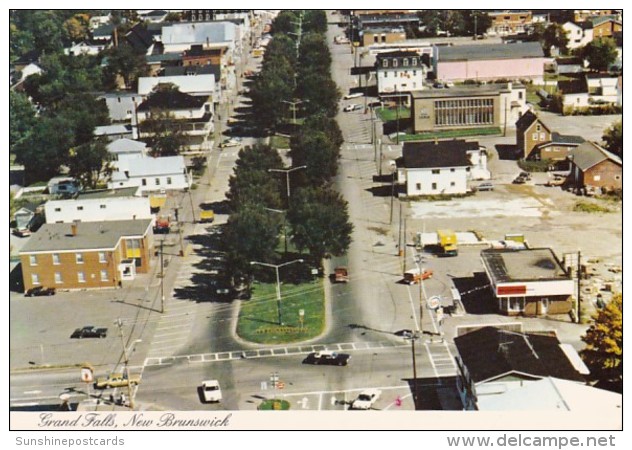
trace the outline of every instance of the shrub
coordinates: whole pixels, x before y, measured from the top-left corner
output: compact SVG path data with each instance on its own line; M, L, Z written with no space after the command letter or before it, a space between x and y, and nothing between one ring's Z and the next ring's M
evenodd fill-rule
M607 213L612 212L611 209L595 203L582 201L578 201L574 206L573 211L577 212L598 213Z

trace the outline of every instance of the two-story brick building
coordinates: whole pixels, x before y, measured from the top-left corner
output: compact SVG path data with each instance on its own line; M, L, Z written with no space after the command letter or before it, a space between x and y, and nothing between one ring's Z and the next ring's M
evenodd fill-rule
M506 10L504 11L489 11L488 14L492 21L487 33L491 35L507 35L523 33L527 32L531 27L533 23L533 15L531 11L523 11ZM480 31L482 35L483 30Z
M151 219L114 221L62 223L45 224L32 236L19 253L25 290L38 286L53 287L59 290L76 290L120 287L124 282L135 278L136 273L148 273L150 265L150 258L154 246Z

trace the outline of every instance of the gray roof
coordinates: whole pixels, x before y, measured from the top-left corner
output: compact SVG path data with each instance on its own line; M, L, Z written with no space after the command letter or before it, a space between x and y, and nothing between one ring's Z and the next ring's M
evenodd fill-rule
M449 141L426 142L405 142L403 148L403 157L402 159L403 167L410 168L430 168L453 167L463 167L470 166L471 163L467 155L467 151L479 149L479 144L476 142L468 142L461 140L447 140Z
M110 189L102 189L82 192L77 195L76 200L87 200L97 199L114 198L135 197L139 189L138 187L126 187L128 188Z
M585 141L584 137L573 135L562 135L557 132L552 132L552 143L569 144L574 144L578 145L584 143Z
M178 53L166 53L164 54L148 55L145 57L147 63L156 63L174 61L178 61L182 59L182 54Z
M509 88L507 83L502 84L469 85L459 85L453 88L433 89L425 89L417 91L411 91L411 95L413 99L433 98L447 98L469 96L483 96L496 95L502 92L509 92ZM517 83L512 83L512 89L524 88L524 86Z
M144 236L149 230L152 220L148 219L133 220L89 222L77 222L76 235L73 236L71 224L44 224L37 232L33 234L23 248L20 254L57 252L70 251L108 249L114 249L122 237Z
M218 43L234 41L236 25L228 22L198 22L196 23L181 23L163 27L162 32L162 43L166 45L171 44L197 44L214 43Z
M573 163L583 171L585 171L598 164L606 160L610 160L617 164L622 166L622 159L598 145L590 141L586 141L573 150L571 154Z
M490 60L505 59L543 58L544 54L543 50L539 42L527 42L522 43L479 45L471 45L443 47L438 47L438 61L444 61Z
M156 176L174 174L183 174L186 170L185 162L183 156L180 155L176 156L155 157L137 158L129 158L119 164L121 166L118 172L113 172L113 181L115 173L120 175L120 172L127 171L131 177Z
M493 249L481 250L481 257L488 271L497 283L538 280L539 281L552 280L571 279L564 270L559 261L551 249L547 248L533 248L535 249L517 250Z
M114 124L110 125L99 126L95 127L94 134L97 136L108 135L127 134L131 134L132 130L131 125L121 124Z
M117 154L122 153L142 153L146 149L147 145L146 143L126 138L122 138L112 142L107 145L107 149L109 153Z

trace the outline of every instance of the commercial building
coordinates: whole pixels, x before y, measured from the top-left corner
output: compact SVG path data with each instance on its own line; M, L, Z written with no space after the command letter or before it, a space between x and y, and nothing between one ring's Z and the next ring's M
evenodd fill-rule
M576 291L576 282L566 270L550 248L535 248L518 250L496 249L486 249L481 251L481 257L484 269L490 282L490 286L496 298L498 311L507 315L537 316L556 314L569 314L573 307L572 297Z
M134 220L63 223L45 224L32 236L19 253L25 290L40 286L62 290L69 290L109 288L120 286L126 281L135 279L136 273L148 273L150 265L150 256L153 252L152 219Z
M526 90L524 86L512 83L503 84L471 85L464 85L448 89L429 89L411 92L412 101L411 118L414 133L462 128L498 128L501 132L508 126L512 127L526 108Z
M489 11L488 14L492 21L490 28L487 30L487 34L492 35L508 35L524 33L528 32L532 26L533 22L533 16L531 11L518 11L507 10L503 11ZM484 30L480 30L479 33L482 34Z
M382 97L388 97L388 94L393 94L419 90L423 89L423 83L426 77L426 71L422 62L421 57L418 53L409 51L396 51L394 52L381 53L376 56L375 68L376 66L378 94Z

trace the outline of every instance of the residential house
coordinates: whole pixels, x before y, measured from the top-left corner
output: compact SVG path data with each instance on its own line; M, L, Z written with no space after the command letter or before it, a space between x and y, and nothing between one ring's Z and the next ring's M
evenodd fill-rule
M556 132L551 132L551 141L537 145L530 155L531 158L538 160L547 160L551 161L551 168L558 170L568 170L569 166L569 162L568 157L572 152L576 148L586 141L583 137L574 135L562 135Z
M516 124L517 152L525 159L532 159L532 152L537 146L551 141L553 129L548 125L536 114L531 110L529 110L520 117Z
M119 161L117 170L112 173L111 179L108 183L108 189L115 189L129 187L140 187L139 193L143 195L148 195L151 193L161 193L167 191L175 190L186 191L191 187L192 181L192 176L186 168L185 161L183 156L170 156L154 158L150 157L144 158L128 158Z
M425 195L462 194L467 191L467 182L472 164L468 155L468 151L477 150L481 147L475 142L468 142L461 140L452 140L448 141L422 142L404 142L402 156L396 160L397 183L404 186L406 196Z
M575 79L558 81L558 91L562 97L562 104L565 113L572 109L588 107L603 104L616 104L618 100L618 76L609 74L589 73Z
M108 109L109 116L110 120L114 123L126 122L136 128L136 108L144 99L144 97L134 92L127 92L121 91L119 92L112 92L99 95L97 99L103 99Z
M498 312L507 315L539 316L554 314L569 314L572 309L572 297L575 292L576 284L571 275L567 272L551 249L546 248L515 249L486 249L481 251L483 266L489 280L491 289L496 299Z
M567 33L568 41L567 48L570 50L574 50L585 46L592 41L593 37L593 30L591 27L583 26L583 23L566 22L562 26Z
M584 376L588 374L587 369L572 346L561 343L554 334L524 333L486 326L456 337L454 341L458 354L455 358L458 370L457 377L457 386L464 410L475 410L478 405L505 393L524 387L548 377L553 377L579 384L585 383Z
M14 212L13 217L12 217L15 222L15 228L20 229L29 228L32 221L35 216L38 205L34 204L30 204L21 207L21 208Z
M526 89L523 85L515 83L504 83L500 84L472 85L463 85L447 89L437 89L431 88L409 93L412 99L411 118L414 133L433 132L459 128L479 129L488 131L493 128L498 130L498 133L514 124L526 109Z
M580 74L584 72L584 63L582 59L578 57L557 57L555 60L555 69L556 73L561 75L570 74Z
M614 37L615 33L622 32L623 30L621 21L616 16L612 15L608 16L604 15L589 18L585 23L588 23L592 28L593 39L609 37Z
M205 66L210 65L217 66L221 66L226 49L224 48L209 48L205 49L203 45L199 44L190 46L190 49L184 51L182 55L182 66ZM218 76L216 80L221 79Z
M117 189L105 189L81 192L72 198L59 200L50 200L44 205L46 217L46 223L104 222L115 220L153 219L150 209L149 198L140 196L139 188L135 187Z
M590 19L595 17L606 16L616 16L620 21L620 16L618 10L594 10L585 9L581 10L574 10L574 22L583 22Z
M212 104L212 99L208 99L216 93L216 80L212 66L206 66L206 69L178 67L169 68L164 70L165 75L168 73L174 75L149 77L139 77L138 82L138 94L143 97L148 97L154 92L159 84L165 85L172 84L176 86L180 92L189 95L207 100Z
M169 53L165 54L159 53L157 54L150 54L145 57L146 63L149 70L148 75L153 76L157 76L163 69L163 68L182 65L182 53ZM162 44L157 44L155 45L159 46Z
M110 14L107 15L95 16L90 17L89 22L89 28L90 30L94 30L98 28L103 25L109 24L112 18Z
M83 42L75 43L68 48L64 49L65 54L73 56L82 55L97 55L112 45L112 37L115 30L115 25L108 23L99 26L91 31L91 37Z
M393 52L381 53L376 56L376 61L375 65L377 76L377 84L378 92L381 97L387 97L392 94L414 91L423 89L423 83L426 77L426 71L420 55L416 52L398 51Z
M160 23L164 22L169 13L168 11L164 10L152 10L150 11L144 12L138 16L142 19L141 20L154 23Z
M137 273L149 273L150 261L154 246L151 219L132 220L45 224L31 236L19 253L22 269L24 287L25 291L38 286L51 287L61 290L78 290L120 287L123 282L134 279Z
M593 142L586 141L571 152L570 158L571 170L569 177L574 186L578 188L600 188L608 191L622 189L622 159L618 156L608 151L599 145Z
M489 11L487 12L492 21L489 29L487 30L478 30L478 34L482 34L486 31L487 34L495 36L498 35L502 36L507 35L519 34L528 32L531 28L533 23L533 16L531 11L520 11L507 10L503 11Z
M483 395L477 398L476 409L480 411L526 411L577 412L587 414L593 414L596 410L601 415L613 415L621 420L622 404L622 396L623 395L576 382L552 377L545 377L508 391L494 395Z
M110 142L107 146L107 150L109 154L109 160L114 163L113 167L117 167L117 162L124 159L131 158L143 158L147 156L147 145L143 142L133 140L125 138Z
M163 88L164 85L156 84L156 88L148 95L147 99L138 106L137 111L140 139L149 137L153 131L143 127L143 123L157 113L165 113L170 115L187 139L184 150L192 152L203 150L207 142L208 136L212 134L214 128L213 119L213 105L211 96L193 96L175 89ZM213 93L213 86L210 82L214 79L214 75L200 75L192 77L159 77L169 82L174 79L183 86L206 90L205 92ZM146 83L142 77L139 81L139 92L145 92L146 86L161 81L157 78L147 78Z
M449 82L469 80L520 80L527 79L535 81L543 81L545 64L551 63L554 59L545 57L540 42L526 42L524 43L464 45L460 46L434 46L433 53L433 68L436 79L445 82Z
M125 34L125 38L130 45L138 52L146 55L150 55L153 53L154 43L154 36L148 30L146 24L142 23L137 23Z

